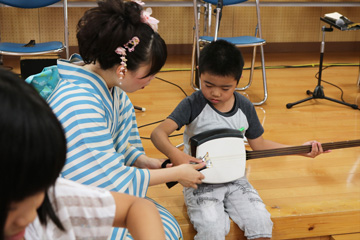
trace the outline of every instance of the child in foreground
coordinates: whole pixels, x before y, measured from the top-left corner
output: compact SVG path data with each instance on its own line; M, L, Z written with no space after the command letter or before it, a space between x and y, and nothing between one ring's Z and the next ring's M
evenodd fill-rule
M158 210L150 201L125 194L113 192L103 189L83 185L58 177L65 163L66 155L66 141L62 127L50 108L37 91L13 73L0 68L0 133L0 165L0 179L2 193L0 199L0 240L13 240L64 239L68 240L83 239L106 239L111 233L113 227L124 227L128 228L134 239L165 239L165 234Z
M246 98L235 91L242 74L244 63L241 51L232 44L222 40L218 40L205 46L200 54L199 67L201 90L184 99L180 103L164 122L159 125L151 134L151 139L155 146L170 159L174 165L178 165L191 162L200 162L195 158L190 156L189 138L205 131L223 128L238 129L244 128L244 134L252 150L261 150L288 147L290 146L267 140L262 137L264 130L259 120L253 104ZM195 239L214 240L224 239L230 229L230 217L244 232L247 239L270 239L272 235L272 228L273 224L270 217L270 213L266 210L265 205L256 191L244 176L232 182L220 184L209 184L203 183L198 185L198 189L184 188L184 195L189 217L197 233ZM171 144L169 137L175 130L179 130L185 125L184 136L184 148L183 152ZM311 152L302 155L309 157L315 157L324 152L320 143L316 141L310 141L303 144L312 146Z

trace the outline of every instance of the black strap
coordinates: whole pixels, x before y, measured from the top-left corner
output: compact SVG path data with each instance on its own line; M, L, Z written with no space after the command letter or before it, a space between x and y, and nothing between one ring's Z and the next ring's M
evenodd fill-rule
M36 43L35 44L35 40L30 40L29 43L28 43L22 46L25 47L34 47Z
M178 182L176 181L172 181L174 182L167 182L166 184L169 189L176 185ZM167 163L168 164L172 164L171 163L170 159L165 160L162 164L161 167L162 168L166 168Z

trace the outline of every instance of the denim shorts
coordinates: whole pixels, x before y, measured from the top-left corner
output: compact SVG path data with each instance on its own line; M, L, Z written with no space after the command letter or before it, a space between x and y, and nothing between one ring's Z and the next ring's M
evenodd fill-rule
M236 181L223 184L204 184L198 185L198 189L188 188L184 188L184 194L188 215L197 233L194 239L197 240L203 239L210 240L223 240L230 230L230 218L235 222L244 233L247 239L264 238L271 238L273 224L270 217L270 213L266 210L265 205L256 191L244 176Z

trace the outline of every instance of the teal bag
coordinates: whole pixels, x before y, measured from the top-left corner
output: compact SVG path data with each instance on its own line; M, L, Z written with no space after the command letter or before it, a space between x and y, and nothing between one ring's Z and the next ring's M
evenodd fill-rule
M33 86L45 100L47 99L54 90L58 83L60 79L60 76L58 70L57 65L52 65L54 66L45 67L42 72L39 73L34 75L29 76L25 81L29 84Z
M33 86L45 100L48 98L55 89L60 79L60 75L59 74L57 65L52 65L54 66L45 67L40 73L33 75L29 76L25 81L29 84ZM84 65L84 63L80 55L76 53L75 53L70 56L68 62L73 63L77 65Z

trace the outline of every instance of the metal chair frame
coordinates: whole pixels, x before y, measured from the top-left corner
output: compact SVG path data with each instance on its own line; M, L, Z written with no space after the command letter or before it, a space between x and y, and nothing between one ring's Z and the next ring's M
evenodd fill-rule
M46 7L61 1L63 2L64 18L64 43L57 41L38 43L34 44L42 47L40 48L44 48L40 50L36 48L26 48L22 47L27 43L0 42L0 55L25 56L38 55L52 53L57 53L62 52L65 48L66 54L66 58L69 59L69 41L68 18L68 5L67 0L0 0L0 4L9 5L7 6L26 9L35 8L39 8ZM45 49L45 46L53 44L62 45L61 47ZM4 50L9 47L14 50L12 51Z
M221 39L228 40L232 38L222 38L218 37L219 28L220 20L220 15L222 11L222 5L230 5L234 4L226 0L202 0L204 1L197 0L193 0L195 25L194 28L194 37L192 55L191 83L191 87L195 90L200 90L201 86L197 87L194 82L199 79L199 77L196 69L200 51L200 43L208 43L214 40ZM245 87L237 88L235 89L240 91L248 89L251 86L253 79L255 64L255 60L257 52L257 47L260 47L261 63L263 82L264 95L263 99L259 102L254 102L253 105L262 105L266 101L268 97L264 55L263 45L267 43L262 37L262 32L260 16L260 11L259 0L256 0L255 3L256 7L257 19L257 25L255 30L255 34L253 39L257 38L257 41L248 43L234 44L238 47L253 47L253 51L250 72L249 81ZM213 38L207 38L211 33L212 11L212 5L218 2L215 10L216 14L216 20L215 33ZM202 13L201 9L203 8L204 22L204 27L203 31L205 36L200 36L199 22L201 18ZM248 1L246 0L239 0L238 3Z

